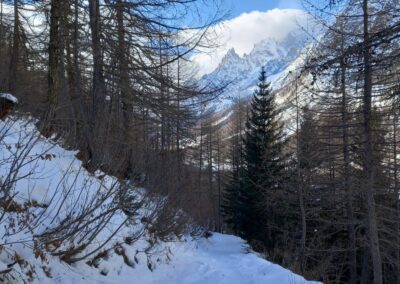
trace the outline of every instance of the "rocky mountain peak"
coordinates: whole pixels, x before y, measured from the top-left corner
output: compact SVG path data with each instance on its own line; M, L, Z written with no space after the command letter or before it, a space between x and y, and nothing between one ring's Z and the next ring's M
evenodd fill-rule
M266 38L255 44L253 49L249 53L242 56L242 57L237 54L234 48L229 49L216 70L204 76L201 80L205 82L210 81L222 83L231 83L225 92L230 101L232 96L245 97L251 95L258 78L258 73L263 65L271 82L280 75L290 64L296 60L300 52L305 46L307 42L305 33L293 32L281 39L271 38ZM218 108L224 108L224 105L228 105L224 101L224 93L221 98L222 104Z

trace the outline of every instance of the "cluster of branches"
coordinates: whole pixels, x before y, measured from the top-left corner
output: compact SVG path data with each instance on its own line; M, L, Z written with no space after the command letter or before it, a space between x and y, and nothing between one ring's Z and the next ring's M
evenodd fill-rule
M214 85L198 86L193 78L195 70L187 60L197 47L207 48L213 46L209 28L220 20L221 11L217 2L208 3L215 9L215 13L203 18L197 9L197 0L98 1L67 0L63 1L9 1L1 0L0 30L1 52L10 56L1 58L1 70L10 70L0 74L1 89L14 94L22 100L21 108L41 117L40 127L43 134L56 139L62 138L66 145L80 150L79 157L91 172L99 168L120 177L131 179L148 188L170 194L189 184L197 190L187 172L197 171L185 163L187 156L186 145L197 134L189 130L199 118L196 112L206 103L213 99L223 87Z
M203 151L200 147L200 169L197 163L192 163L198 150L190 146L198 135L196 124L199 120L203 132L205 119L200 110L222 90L222 86L212 84L199 86L194 79L195 71L188 59L198 47L204 48L212 47L213 39L208 31L210 27L220 21L221 11L216 1L209 1L216 13L203 18L198 9L196 0L146 0L142 1L122 0L63 0L35 1L13 0L0 0L0 90L14 94L21 101L20 110L31 113L39 119L38 126L42 134L60 142L66 147L80 150L77 155L87 170L94 172L98 169L146 188L151 194L156 193L169 198L151 198L151 204L158 204L152 212L159 212L147 220L147 229L169 237L171 231L179 235L183 227L179 221L170 223L168 219L177 220L175 208L183 208L205 224L210 223L215 229L217 217L216 204L210 205L210 192L203 198L198 198L205 189L211 187L202 182L198 183L198 177L204 181ZM131 197L132 191L123 186L113 186L103 199L101 194L77 211L61 218L60 223L35 236L50 252L69 262L81 260L98 252L102 247L88 251L95 238L110 221L122 211L126 217L125 224L136 217L136 211L148 205ZM209 146L209 170L212 166L213 140L207 140ZM7 194L6 201L13 203L12 195ZM215 188L215 180L211 177L210 182ZM66 243L75 245L69 248Z
M286 177L280 193L272 186L262 187L270 198L258 206L266 209L273 204L272 211L283 212L281 220L275 220L271 214L259 215L279 237L279 241L268 242L267 235L261 239L266 243L257 249L268 252L268 257L301 273L307 277L321 280L325 283L398 283L400 273L399 213L398 164L399 56L399 6L397 1L350 0L346 1L329 1L322 7L312 1L304 1L314 18L326 27L326 33L318 39L307 58L304 65L288 74L284 88L276 91L276 95L288 98L282 106L288 141L281 154L286 156L286 169L276 180ZM246 171L246 156L241 162L243 143L240 139L232 139L232 150L235 154L232 159L233 179L240 174L240 166ZM238 231L232 224L232 212L228 212L228 229ZM245 127L243 118L235 134L241 136ZM232 185L226 191L227 199L232 199Z
M153 246L160 240L179 237L184 231L188 219L186 215L169 207L167 198L154 197L138 191L129 184L107 176L91 176L81 166L81 162L71 157L69 165L62 160L60 165L57 161L60 157L59 147L45 141L38 132L32 131L33 125L32 121L16 122L9 120L1 123L0 134L0 149L2 153L0 180L0 215L1 233L0 253L8 269L0 271L0 281L18 283L28 279L32 280L39 275L37 270L42 266L47 276L51 278L51 270L49 266L49 255L58 257L63 261L70 264L80 261L86 261L95 266L105 254L117 250L127 265L133 266L133 256L124 254L125 247L133 245L138 239L145 238L148 242L148 247L144 247L146 253L150 253ZM32 262L32 255L41 260L38 265ZM55 170L49 170L50 166L55 166Z

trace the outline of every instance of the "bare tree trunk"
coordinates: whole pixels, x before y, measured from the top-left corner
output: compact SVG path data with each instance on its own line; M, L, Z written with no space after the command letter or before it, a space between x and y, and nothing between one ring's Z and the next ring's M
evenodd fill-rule
M397 217L396 228L396 251L395 255L396 257L396 261L395 265L397 270L397 283L400 284L400 222L399 224L400 216L400 199L399 201L400 194L400 190L398 185L397 154L398 156L397 147L397 110L395 106L394 108L393 123L393 155L394 161L393 165L394 169L394 191L395 195L394 197L396 201L396 213Z
M0 0L0 58L4 58L3 54L3 50L4 50L4 54L7 54L7 48L2 48L5 47L5 38L6 32L5 34L3 26L4 24L3 20L4 12L4 0ZM4 88L5 89L10 86L5 86L9 83L5 80L8 78L3 78L2 82L1 80L0 83L0 88Z
M208 169L209 177L208 175L209 181L209 189L211 194L212 192L212 188L213 170L213 152L212 143L213 135L212 130L213 132L212 125L212 121L208 121L207 123L209 124L207 128L208 128L207 141L208 147L207 145L208 151Z
M61 70L60 61L61 56L60 43L60 30L61 6L61 2L56 0L51 0L50 21L50 32L49 55L48 85L48 100L50 104L46 119L48 123L53 120L55 116L56 109L58 106L58 97L61 90L61 85L60 74Z
M73 56L74 83L72 92L71 94L72 102L77 119L77 131L79 136L81 136L82 142L87 146L88 142L88 127L87 118L84 110L86 105L86 101L83 97L82 88L80 64L79 53L79 0L74 0L74 16L73 39L73 48L72 52Z
M347 105L346 82L346 68L343 58L341 61L341 81L342 103L342 123L343 147L344 169L344 182L343 186L346 193L346 207L348 222L348 226L347 226L349 237L349 259L350 275L349 284L353 284L357 283L357 267L356 244L356 237L354 225L353 195L351 182L350 177L351 176L350 169L349 143L348 128L348 114Z
M9 63L9 82L8 86L9 90L11 93L15 93L15 89L17 76L17 70L19 63L20 40L20 30L19 11L18 7L19 5L18 0L14 0L14 16L13 39L13 45L11 51L11 59Z
M80 63L79 40L79 4L80 0L74 0L73 15L74 18L73 23L73 29L72 50L73 60L72 64L73 74L73 85L70 91L71 93L71 98L73 107L76 114L76 127L77 135L80 139L79 143L80 143L84 153L84 160L88 160L90 158L86 155L90 155L90 126L88 120L90 120L90 116L86 115L86 111L88 106L88 102L82 91L82 81Z
M378 229L376 215L374 191L374 176L373 153L371 110L372 102L372 70L370 61L371 59L369 31L369 21L368 0L363 0L363 24L364 48L363 52L364 62L364 85L363 106L364 128L365 140L363 173L364 171L364 188L366 192L367 212L367 217L369 234L370 248L372 260L374 278L373 284L382 284L382 262L380 252Z
M116 12L118 40L118 50L117 57L118 55L119 68L118 72L119 74L119 87L121 91L120 94L122 102L123 108L123 117L124 131L129 132L131 115L129 114L132 112L131 105L131 99L129 96L129 75L128 65L127 50L125 40L124 14L124 8L125 4L123 0L118 0L116 3Z
M4 42L3 36L4 38L3 31L3 0L0 0L0 46L3 46L3 40ZM0 47L0 58L2 55L2 50Z
M300 146L300 138L299 134L300 122L299 111L298 92L297 88L298 88L297 80L298 78L296 74L295 83L295 87L296 109L296 137L297 145L296 143L297 161L297 166L296 170L297 174L297 191L299 195L299 202L301 218L301 235L299 255L300 263L300 271L303 272L304 270L306 238L307 226L304 200L304 196L303 183L301 183L300 162L299 156Z
M73 4L70 8L68 1L65 5L64 5L63 11L68 10L68 13L73 19L70 23L66 24L68 31L68 35L66 39L67 61L68 89L71 109L71 113L73 117L73 126L74 132L75 144L78 144L76 140L80 135L80 121L83 117L82 112L83 108L82 105L83 101L80 96L81 91L80 80L79 55L78 44L79 29L78 31L79 19L79 0L73 0ZM65 17L65 20L68 21L68 17Z
M180 75L181 69L180 71L180 66L179 49L178 51L177 70L177 105L176 114L177 112L176 121L176 148L178 160L178 167L180 163L180 117Z
M79 0L74 0L74 21L73 42L73 55L74 77L75 80L74 85L74 92L73 101L78 100L80 101L79 106L82 106L83 101L81 97L81 80L80 76L79 59L79 8Z
M60 12L59 27L59 35L60 43L59 41L60 55L60 71L59 76L61 91L60 89L59 98L59 112L62 113L61 119L62 127L68 129L67 131L74 129L75 123L75 114L73 110L72 101L70 90L71 85L69 84L67 76L65 74L69 71L70 63L70 46L69 17L71 13L70 1L66 0L67 1L61 1L60 8L61 14Z
M218 134L217 143L217 172L218 192L218 202L217 215L218 213L217 220L217 231L221 233L222 232L221 225L221 174L220 170L221 156L221 140L220 133Z
M362 263L360 280L360 284L368 284L370 283L369 278L370 271L369 266L369 251L367 246L364 246L362 252L363 252L362 259Z
M207 145L208 151L208 179L209 191L210 201L214 200L213 183L213 132L212 121L210 118L207 123L208 132L207 137L207 141L208 147ZM213 215L215 218L216 214L215 206L216 205L211 202L212 204L211 206L214 214ZM215 220L213 220L213 228L215 231Z
M203 156L203 106L201 106L200 123L200 135L199 152L199 188L201 188L202 174Z
M88 127L89 131L88 135L93 136L88 141L87 149L88 153L89 169L94 170L100 163L102 152L99 148L103 146L106 139L103 135L105 125L109 120L108 118L98 119L99 117L100 111L102 111L101 115L105 115L103 107L106 93L105 90L105 82L103 72L103 61L101 41L100 12L100 7L99 0L89 0L89 20L91 35L91 43L93 63L92 78L90 112L88 123ZM94 143L98 151L95 152L95 148Z
M117 33L118 35L118 54L117 52L118 60L118 74L119 80L120 98L122 102L123 134L122 134L125 138L124 153L126 161L122 170L126 172L127 175L130 175L132 171L132 131L131 127L132 113L133 112L132 105L132 98L130 93L128 57L128 52L126 44L125 33L126 35L124 24L124 15L125 1L121 0L117 0L116 5ZM120 118L118 117L117 122Z
M103 72L103 62L101 50L101 42L100 21L100 17L99 0L89 0L89 9L90 25L92 46L93 62L93 82L91 95L92 113L92 119L91 123L92 127L94 126L96 121L99 101L104 99L105 91L105 86Z

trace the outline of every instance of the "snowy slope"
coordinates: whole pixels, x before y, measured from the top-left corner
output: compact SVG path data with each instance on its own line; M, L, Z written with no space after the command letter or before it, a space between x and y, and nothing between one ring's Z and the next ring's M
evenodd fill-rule
M0 174L1 198L7 190L15 201L14 208L29 208L20 211L0 208L0 277L7 283L22 283L27 280L40 284L63 283L73 284L88 283L203 283L229 284L233 283L311 283L283 268L267 261L250 252L242 239L236 237L214 233L210 238L195 239L189 236L151 244L147 228L141 220L154 213L156 198L142 203L142 207L135 219L125 223L127 217L124 212L119 212L111 217L90 246L84 249L79 255L84 255L110 239L102 248L100 256L98 253L70 265L51 254L38 245L38 235L60 225L64 219L72 219L79 210L87 205L89 200L96 200L105 193L109 194L102 207L85 217L91 220L112 206L121 184L114 178L99 172L93 175L87 172L75 157L75 152L66 150L40 136L32 121L14 118L10 118L5 121L0 121ZM130 187L135 197L140 200L146 200L145 190ZM78 244L74 243L63 243L59 250L72 248ZM95 223L81 229L81 234L88 233ZM132 242L127 241L127 236L137 238ZM6 270L10 277L4 280Z

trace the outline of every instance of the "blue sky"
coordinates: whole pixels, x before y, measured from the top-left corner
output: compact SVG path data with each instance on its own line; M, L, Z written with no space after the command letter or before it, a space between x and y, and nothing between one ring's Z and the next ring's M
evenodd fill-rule
M230 9L230 17L236 17L245 12L260 11L265 11L277 8L283 9L284 8L295 8L302 9L301 0L224 0L226 7Z
M211 3L218 3L221 9L228 13L223 21L219 24L214 26L210 31L218 45L218 47L197 54L192 58L199 68L199 75L207 74L216 68L229 49L233 48L240 57L250 53L256 44L261 41L266 39L278 41L284 38L289 33L309 27L309 18L303 8L302 0L203 0L202 16L215 13L215 6ZM323 1L327 0L314 0L314 2Z
M237 17L245 13L250 13L255 11L264 12L269 11L275 9L303 9L302 0L202 0L197 2L196 6L199 8L202 15L203 20L208 18L207 16L211 17L215 16L215 11L217 5L220 9L220 16L224 15L226 19L232 19ZM196 23L197 19L191 24Z
M261 11L265 11L270 10L276 8L301 8L301 0L225 0L228 5L232 7L232 17L238 16L242 13L246 12L250 12L256 10Z

